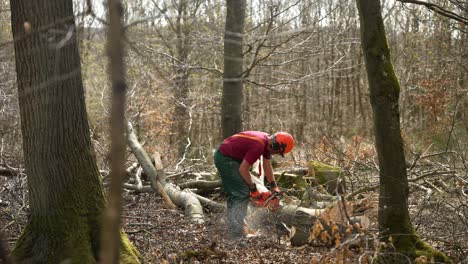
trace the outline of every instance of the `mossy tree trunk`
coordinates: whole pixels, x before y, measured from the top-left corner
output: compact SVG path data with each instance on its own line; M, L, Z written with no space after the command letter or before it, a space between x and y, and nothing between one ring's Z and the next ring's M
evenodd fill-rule
M243 83L243 33L245 17L245 11L246 5L245 0L227 0L226 5L226 20L224 40L224 68L223 83L222 106L222 137L226 138L241 131L242 129L242 105Z
M362 47L365 59L370 92L370 99L373 110L375 141L380 170L379 223L380 239L385 242L393 242L396 250L412 258L422 255L434 256L436 261L448 262L446 256L433 250L422 241L415 232L410 219L408 207L408 185L403 145L400 129L398 100L399 98L400 86L392 65L383 22L379 0L357 0L360 18Z
M99 250L99 243L102 212L105 206L105 199L90 139L81 75L80 60L76 39L72 0L59 1L55 0L17 0L10 1L15 53L19 101L22 128L23 147L29 190L29 221L13 252L16 263L96 263ZM127 259L126 263L138 263L137 252L122 232L121 259Z

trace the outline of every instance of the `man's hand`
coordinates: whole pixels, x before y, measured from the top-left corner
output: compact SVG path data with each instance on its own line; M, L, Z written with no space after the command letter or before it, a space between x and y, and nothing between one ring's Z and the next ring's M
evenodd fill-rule
M257 189L255 184L252 185L254 186L249 187L250 191L250 198L253 200L257 200L261 198L262 196L262 195Z
M276 181L272 181L272 182L267 183L267 187L272 193L272 194L276 195L281 193L281 191L277 185Z

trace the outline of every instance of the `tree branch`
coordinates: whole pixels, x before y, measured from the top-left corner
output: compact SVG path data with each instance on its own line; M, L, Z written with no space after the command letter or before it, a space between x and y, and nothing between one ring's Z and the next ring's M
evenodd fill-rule
M444 8L440 6L435 4L417 0L396 0L403 3L407 3L420 5L424 6L429 9L438 14L443 16L454 20L464 24L468 26L468 18L457 14Z

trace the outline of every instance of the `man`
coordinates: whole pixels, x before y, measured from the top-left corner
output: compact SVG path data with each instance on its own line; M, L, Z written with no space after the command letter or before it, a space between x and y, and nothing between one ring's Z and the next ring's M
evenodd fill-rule
M274 179L271 158L272 154L279 154L283 156L291 151L294 146L294 141L292 136L285 132L278 132L271 136L264 132L254 131L244 131L225 139L216 151L214 155L214 161L221 177L224 190L227 196L227 218L230 235L234 238L238 238L242 237L244 220L247 210L249 199L258 200L263 196L257 189L251 178L249 171L253 163L263 156L263 166L268 188L272 193L280 191Z

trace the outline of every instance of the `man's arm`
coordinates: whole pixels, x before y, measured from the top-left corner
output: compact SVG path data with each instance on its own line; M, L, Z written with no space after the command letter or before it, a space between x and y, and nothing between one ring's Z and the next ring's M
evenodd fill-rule
M250 170L251 164L250 164L245 160L243 160L239 168L239 172L241 176L250 188L254 187L249 170Z
M263 158L263 167L265 175L267 179L268 184L269 183L273 181L274 181L273 169L272 167L271 160L269 159Z

